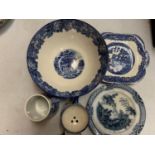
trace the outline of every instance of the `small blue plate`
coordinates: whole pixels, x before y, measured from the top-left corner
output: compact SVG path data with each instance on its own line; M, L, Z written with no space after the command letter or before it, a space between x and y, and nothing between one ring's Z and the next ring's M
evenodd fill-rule
M112 135L117 134L117 135L124 134L128 135L131 134L139 134L143 128L144 124L145 124L146 114L144 104L141 98L136 91L129 87L125 85L113 84L103 84L91 94L86 107L89 115L89 126L91 130L94 134L108 134Z
M144 43L140 37L136 35L122 34L107 33L103 33L102 36L106 42L109 54L109 61L107 71L104 77L103 76L103 81L107 82L108 83L123 83L128 84L136 82L143 78L146 72L146 67L148 66L149 62L149 55L147 51L146 52Z

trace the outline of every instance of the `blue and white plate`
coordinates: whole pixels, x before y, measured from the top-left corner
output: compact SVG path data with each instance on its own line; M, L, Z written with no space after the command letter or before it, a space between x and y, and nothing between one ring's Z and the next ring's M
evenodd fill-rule
M103 79L103 81L110 83L123 83L127 84L136 82L143 78L146 72L146 67L148 66L149 62L149 55L147 51L146 52L144 43L140 37L136 35L122 34L107 33L103 33L102 36L105 39L107 46L109 54L109 59L108 68L106 73Z
M102 80L102 76L105 74L108 61L108 54L105 42L100 33L94 28L88 24L82 21L76 20L57 20L47 24L43 27L36 33L32 39L28 48L27 57L27 61L28 69L32 78L37 85L48 94L51 95L61 97L74 97L83 95L89 92L98 85L98 83Z
M136 91L129 87L124 85L113 84L109 84L105 85L104 84L101 86L92 93L89 99L86 107L89 114L89 126L91 130L94 134L108 134L112 135L115 134L139 134L143 128L144 124L145 124L146 114L144 104L141 98L137 93Z

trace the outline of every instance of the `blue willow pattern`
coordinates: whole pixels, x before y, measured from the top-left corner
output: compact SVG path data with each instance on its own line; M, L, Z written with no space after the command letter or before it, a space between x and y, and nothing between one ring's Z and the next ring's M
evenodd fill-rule
M108 54L105 42L104 41L99 32L94 28L88 24L84 22L79 20L69 19L64 19L60 20L57 20L50 23L49 23L43 27L35 34L30 43L28 48L27 55L27 61L28 69L33 81L42 89L49 95L51 95L68 98L69 97L75 97L83 95L89 92L98 85L106 71L108 60ZM73 29L82 34L88 37L92 38L94 45L98 47L98 53L100 57L99 60L101 64L101 68L98 70L96 75L89 85L87 85L80 90L76 90L71 92L67 91L65 92L61 92L47 83L47 82L42 80L42 76L38 70L38 65L37 61L39 50L44 43L45 38L47 38L51 37L55 33L59 33L63 31L68 31L70 30Z
M124 107L125 108L125 112L121 110L119 110L118 112L117 107L115 100L115 97L119 95L116 92L115 94L109 95L107 95L103 96L102 103L100 101L98 104L97 111L97 115L99 120L103 125L106 128L112 130L120 130L128 127L129 125L130 127L131 120L129 116L132 115L136 116L136 111L129 105L127 100L122 98L121 103ZM110 109L106 108L104 108L104 105L109 105L110 107ZM115 114L115 118L111 118L112 114Z
M132 67L132 65L128 66L127 66L120 72L115 71L115 76L110 75L106 76L106 74L103 78L103 81L107 82L120 83L128 84L136 82L140 80L145 76L146 72L146 67L148 66L150 58L149 57L149 53L146 51L144 42L143 41L138 35L132 34L134 35L126 34L116 34L108 32L104 33L102 33L103 40L104 39L114 40L115 43L119 43L121 41L130 41L134 42L137 46L137 50L140 55L142 58L141 62L139 63L138 70L136 74L137 75L127 77L119 76L117 75L122 74L122 75L128 72ZM128 60L129 62L129 59L131 60L132 58L131 58L132 56L130 56L130 57ZM133 58L135 56L133 54ZM111 69L110 71L112 71L114 73Z
M133 126L131 132L127 134L136 134L134 135L140 134L143 128L145 123L146 115L145 107L143 101L136 91L135 91L131 88L125 85L113 84L102 84L100 87L93 92L88 101L86 108L88 112L89 118L89 127L92 132L97 135L104 134L108 134L104 132L101 132L95 124L94 121L93 117L97 117L98 120L103 127L108 129L112 131L118 131L122 129L125 129L129 127L131 122L131 119L135 119L133 118L136 117L137 113L134 108L129 105L129 101L123 96L118 97L117 92L113 92L112 94L106 94L99 98L99 99L96 106L94 108L93 106L96 102L95 100L102 91L107 91L113 89L117 89L115 88L121 89L130 93L133 99L139 108L140 112L140 117L138 121L137 119L136 125ZM121 108L117 107L119 103L120 107L121 104ZM115 99L115 98L117 98L117 104Z

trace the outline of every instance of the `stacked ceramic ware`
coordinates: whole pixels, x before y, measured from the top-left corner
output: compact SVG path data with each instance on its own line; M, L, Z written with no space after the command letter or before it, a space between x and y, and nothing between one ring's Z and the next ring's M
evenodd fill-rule
M57 20L47 24L36 33L30 42L27 53L27 63L28 69L33 81L44 91L46 95L38 94L33 96L26 102L25 113L32 121L37 122L43 121L45 119L50 115L56 112L59 106L61 100L65 100L66 104L65 104L61 114L61 124L65 131L64 133L75 134L79 134L88 129L94 134L139 134L141 131L145 123L146 113L144 104L142 99L137 92L126 84L133 84L142 79L145 75L147 67L149 63L149 57L148 53L145 49L144 43L140 37L136 35L126 34L104 33L100 34L94 27L80 20L64 19L62 20ZM83 103L81 100L82 97L86 99Z

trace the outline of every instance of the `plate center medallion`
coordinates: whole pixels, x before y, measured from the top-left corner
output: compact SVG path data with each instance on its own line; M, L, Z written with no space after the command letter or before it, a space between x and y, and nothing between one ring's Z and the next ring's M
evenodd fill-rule
M76 51L71 49L67 49L63 51L55 58L54 65L56 72L61 76L62 76L67 79L71 79L75 78L81 74L84 68L84 61L81 55Z
M112 43L108 45L109 57L109 67L108 69L110 73L111 71L111 73L120 75L121 74L125 74L129 72L132 68L134 64L134 58L132 50L126 45L122 43Z
M128 98L122 94L116 92L116 93L104 95L100 101L98 103L97 111L97 115L98 119L103 126L107 129L114 131L118 131L120 130L129 128L133 122L136 116L136 111L133 106L130 105L130 102Z

